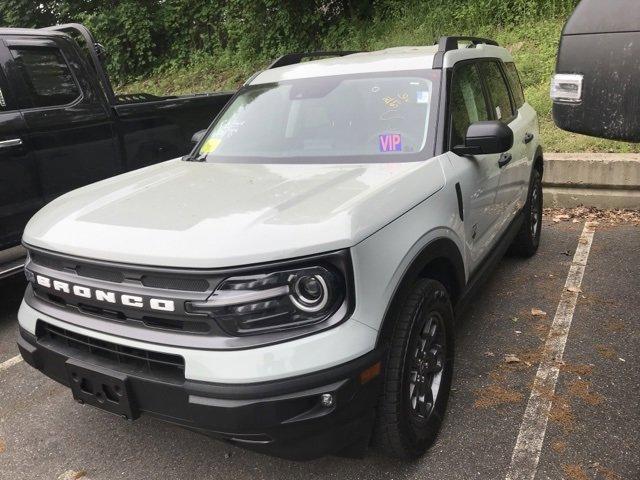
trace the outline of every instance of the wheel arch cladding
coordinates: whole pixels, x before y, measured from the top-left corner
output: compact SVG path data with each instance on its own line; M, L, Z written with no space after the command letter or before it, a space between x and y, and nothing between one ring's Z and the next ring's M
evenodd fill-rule
M448 292L454 306L459 299L466 282L464 263L461 253L453 240L446 238L439 238L427 244L413 260L397 286L386 310L382 326L378 335L377 346L384 345L391 337L396 319L400 309L413 283L420 278L430 278L438 281L444 285Z
M535 153L534 158L533 168L539 171L541 175L543 174L544 166L543 155L543 151L541 146L538 146Z

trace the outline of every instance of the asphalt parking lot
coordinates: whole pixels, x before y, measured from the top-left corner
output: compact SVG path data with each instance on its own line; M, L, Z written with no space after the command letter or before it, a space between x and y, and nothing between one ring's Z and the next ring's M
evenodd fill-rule
M537 374L559 305L570 297L565 284L576 250L581 248L584 224L580 221L555 221L547 215L540 253L530 260L505 258L459 321L454 389L444 427L434 447L419 462L407 464L390 460L373 451L363 459L327 458L305 463L295 463L251 453L145 416L132 424L99 410L75 404L69 391L22 362L10 361L16 356L17 312L24 285L21 279L0 283L0 479L55 479L67 471L83 472L86 479L263 479L318 478L367 479L372 478L503 479L507 476ZM537 399L551 406L542 441L534 471L535 479L640 479L640 226L627 224L610 225L603 222L596 224L581 285L572 292L577 300L562 358L556 357L559 374L555 388Z

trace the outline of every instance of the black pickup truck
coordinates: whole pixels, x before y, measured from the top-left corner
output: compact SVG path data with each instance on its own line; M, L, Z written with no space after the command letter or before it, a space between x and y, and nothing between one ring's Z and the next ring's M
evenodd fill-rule
M22 232L28 220L41 206L67 191L124 172L186 154L191 149L191 137L196 132L206 128L231 97L232 92L161 97L145 94L115 95L103 65L104 49L96 43L90 32L81 24L69 24L41 29L0 28L0 278L19 272L23 263L24 251L20 245Z

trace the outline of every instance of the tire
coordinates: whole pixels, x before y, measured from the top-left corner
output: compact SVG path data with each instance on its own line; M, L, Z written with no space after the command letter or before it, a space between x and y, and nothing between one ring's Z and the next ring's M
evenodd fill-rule
M537 252L540 242L542 223L542 212L543 198L541 173L535 168L532 173L531 182L526 203L523 210L524 221L509 250L511 254L527 258L532 256Z
M381 397L379 401L373 441L375 446L386 454L406 460L416 459L422 455L435 440L445 413L450 390L453 372L454 332L454 315L449 295L442 283L429 279L419 279L413 284L398 314L386 358ZM436 400L429 403L429 392ZM432 347L427 349L427 343Z

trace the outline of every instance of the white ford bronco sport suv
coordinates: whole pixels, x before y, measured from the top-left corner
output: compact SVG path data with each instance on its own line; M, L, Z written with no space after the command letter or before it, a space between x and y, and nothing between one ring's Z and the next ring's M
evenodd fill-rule
M286 55L247 81L201 137L190 155L111 178L61 196L32 217L24 233L29 285L19 312L19 348L26 362L71 389L75 399L133 420L144 413L256 450L288 458L307 459L327 454L360 455L371 442L402 458L418 458L434 440L444 415L452 379L455 313L465 304L475 283L508 248L527 256L535 253L540 239L543 167L536 113L526 102L511 55L493 41L471 37L444 37L435 46L394 48L366 53L332 52L333 57L301 62L304 57L329 56L329 52Z

